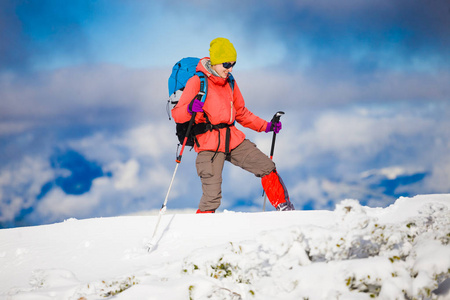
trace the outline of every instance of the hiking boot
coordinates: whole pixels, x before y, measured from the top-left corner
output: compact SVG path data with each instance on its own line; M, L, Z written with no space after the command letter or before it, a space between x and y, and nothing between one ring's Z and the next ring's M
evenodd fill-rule
M293 205L290 201L286 201L286 202L280 204L276 207L277 211L291 211L295 210L294 206Z
M201 213L215 213L215 210L211 210L201 211L199 208L196 213L198 214Z

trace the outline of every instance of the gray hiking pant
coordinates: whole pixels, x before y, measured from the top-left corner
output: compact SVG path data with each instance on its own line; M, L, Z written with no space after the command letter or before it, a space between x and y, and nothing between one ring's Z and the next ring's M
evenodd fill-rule
M275 168L274 162L266 155L258 149L254 143L246 139L239 146L232 150L228 157L222 152L217 153L213 161L210 161L215 154L215 151L203 151L197 154L196 165L198 176L201 178L203 194L200 201L199 207L200 211L215 210L220 206L222 195L221 196L222 173L225 160L226 160L239 167L254 174L256 177L262 177L271 173Z

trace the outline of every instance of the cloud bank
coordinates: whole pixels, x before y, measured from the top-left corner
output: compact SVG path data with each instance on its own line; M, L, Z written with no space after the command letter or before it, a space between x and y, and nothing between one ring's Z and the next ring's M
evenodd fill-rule
M210 40L218 36L228 37L238 50L238 63L233 72L250 110L268 121L277 110L284 110L283 130L277 139L275 162L289 190L292 202L300 209L333 209L335 203L345 198L355 198L373 206L387 206L401 195L450 192L449 81L449 4L445 1L345 1L337 3L322 1L233 1L225 3L202 1L135 2L109 1L66 3L48 0L36 4L26 1L3 1L0 5L0 38L9 42L0 44L0 226L5 227L49 223L72 217L83 218L114 215L159 208L164 198L175 165L176 141L173 121L169 121L166 111L167 82L173 63L186 56L207 56ZM260 179L228 165L224 170L223 201L221 208L251 211L260 210L262 206ZM184 156L169 203L172 208L196 207L202 192L194 167L195 153L188 152ZM270 149L271 136L243 130L267 154Z

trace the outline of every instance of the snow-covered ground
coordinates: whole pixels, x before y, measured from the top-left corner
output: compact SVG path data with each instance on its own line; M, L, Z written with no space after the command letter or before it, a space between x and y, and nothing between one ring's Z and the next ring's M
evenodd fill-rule
M226 212L214 214L174 214L169 211L162 218L158 232L159 241L149 254L143 246L149 242L158 216L130 216L81 220L71 219L51 225L0 230L0 299L65 299L78 300L111 298L116 299L371 299L450 299L450 194L437 195L422 195L411 198L401 198L387 208L362 207L357 200L344 200L332 211L308 211L249 213Z

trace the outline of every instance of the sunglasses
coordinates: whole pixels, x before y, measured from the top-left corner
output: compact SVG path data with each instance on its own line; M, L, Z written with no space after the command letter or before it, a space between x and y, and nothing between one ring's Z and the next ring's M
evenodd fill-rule
M235 66L236 62L233 63L229 62L224 62L226 63L222 63L223 67L226 69L227 69L231 68Z

